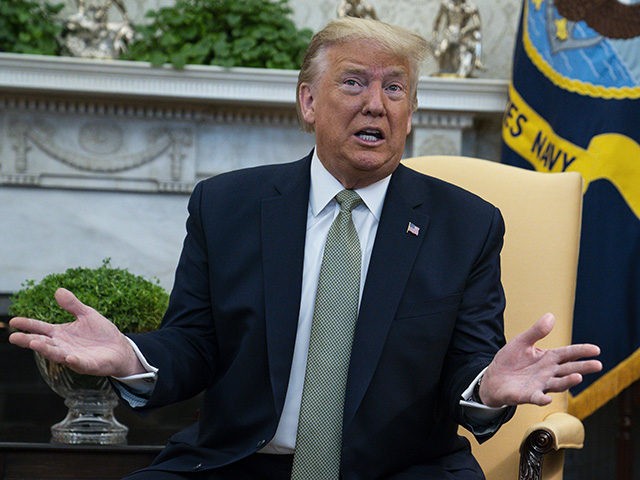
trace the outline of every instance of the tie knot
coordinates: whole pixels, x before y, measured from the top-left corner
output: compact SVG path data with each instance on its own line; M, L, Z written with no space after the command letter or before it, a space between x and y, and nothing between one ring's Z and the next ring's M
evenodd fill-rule
M355 191L346 189L339 192L336 196L336 201L341 205L341 210L350 212L358 205L363 202L361 198Z

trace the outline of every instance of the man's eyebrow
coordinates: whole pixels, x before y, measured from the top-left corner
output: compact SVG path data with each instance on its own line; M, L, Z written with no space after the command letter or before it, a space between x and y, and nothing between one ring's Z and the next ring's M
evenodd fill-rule
M366 68L362 67L351 66L346 68L341 72L344 74L350 75L351 74L357 74L355 75L367 73L366 72Z
M409 74L405 68L401 67L393 67L384 73L386 77L391 77L396 78L401 77L408 78ZM359 75L366 74L368 69L364 67L350 66L345 68L342 72L343 75L351 75L349 74Z
M407 78L409 77L409 73L406 69L401 67L391 69L388 73L387 71L387 76L394 77L402 77Z

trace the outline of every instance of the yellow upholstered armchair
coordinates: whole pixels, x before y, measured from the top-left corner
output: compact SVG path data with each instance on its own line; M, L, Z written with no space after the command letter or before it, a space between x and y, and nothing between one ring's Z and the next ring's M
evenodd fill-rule
M402 163L416 170L460 186L486 199L501 210L506 224L505 243L501 257L503 281L507 303L505 314L505 331L508 340L523 331L547 311L556 315L556 325L551 334L539 344L544 348L570 344L572 325L582 205L582 177L577 173L541 173L474 158L449 156L426 156L407 159ZM544 407L526 405L518 407L516 415L491 439L480 446L463 428L461 433L471 439L474 453L489 480L532 479L561 480L563 472L564 448L581 448L584 440L584 429L581 421L567 413L568 393L554 394L553 403Z

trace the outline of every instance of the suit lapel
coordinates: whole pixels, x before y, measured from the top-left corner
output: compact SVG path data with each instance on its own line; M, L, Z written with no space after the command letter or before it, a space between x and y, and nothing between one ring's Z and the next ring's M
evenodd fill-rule
M373 249L363 293L360 310L353 343L345 403L344 426L348 425L356 411L372 378L385 343L386 337L400 301L413 264L425 236L429 220L424 204L425 192L420 188L424 183L415 181L415 174L401 164L393 175L389 185ZM406 231L410 222L419 228L418 234Z
M306 226L306 219L309 195L310 175L309 170L310 156L302 161L292 164L293 169L287 169L275 184L276 194L262 201L262 237L267 348L271 381L276 407L280 415L284 403L294 349L300 305Z

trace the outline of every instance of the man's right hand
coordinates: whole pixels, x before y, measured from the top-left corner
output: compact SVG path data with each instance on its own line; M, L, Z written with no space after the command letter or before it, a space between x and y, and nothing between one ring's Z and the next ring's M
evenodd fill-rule
M53 362L63 364L81 374L104 376L124 377L145 372L126 336L120 332L114 324L95 310L79 301L71 291L61 288L55 292L55 298L60 307L72 314L76 318L73 322L62 324L52 324L37 320L21 317L16 317L10 320L10 326L17 331L11 334L9 338L10 343L33 350Z

